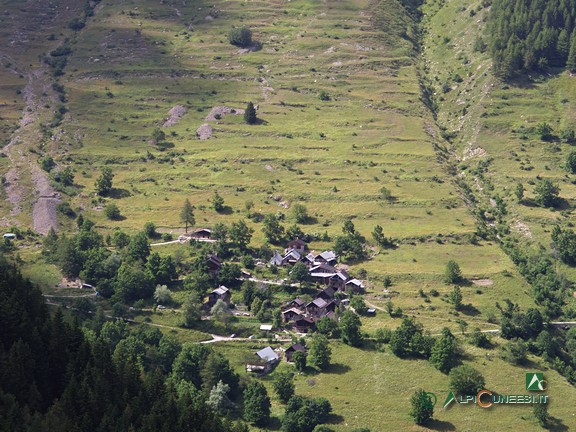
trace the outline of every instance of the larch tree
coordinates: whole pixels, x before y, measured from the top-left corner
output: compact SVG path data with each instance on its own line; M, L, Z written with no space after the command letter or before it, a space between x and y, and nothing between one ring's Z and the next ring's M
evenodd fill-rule
M185 231L187 234L188 226L192 226L195 224L194 209L194 208L190 202L187 198L181 210L180 217L181 221L185 223Z

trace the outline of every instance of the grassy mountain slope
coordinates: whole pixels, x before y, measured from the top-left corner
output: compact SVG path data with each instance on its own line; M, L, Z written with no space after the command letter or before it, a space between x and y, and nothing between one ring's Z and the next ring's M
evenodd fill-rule
M411 42L413 21L397 0L292 1L247 2L103 1L83 29L70 35L68 64L58 81L65 87L67 113L48 141L36 136L22 144L22 148L53 156L59 168L74 168L76 195L63 197L95 222L105 235L117 227L134 234L149 220L164 231L183 232L178 214L186 197L195 205L198 227L247 218L245 203L252 200L255 212L286 214L286 227L295 222L289 207L302 202L316 221L302 227L305 231L338 235L347 217L367 239L377 223L400 244L397 249L375 250L372 259L352 266L352 274L363 268L368 271L368 302L384 310L389 298L434 334L446 325L457 333L457 319L465 319L471 328L498 328L487 320L496 313L495 302L507 297L525 308L533 306L530 288L495 241L476 240L475 208L490 211L495 193L508 203L511 231L547 245L551 223L570 214L516 204L512 186L518 181L526 182L539 174L562 182L562 196L571 202L574 190L561 165L569 148L564 144L541 143L530 132L512 132L547 120L557 129L571 126L573 115L571 77L561 74L524 83L522 87L502 86L491 77L488 54L474 50L488 10L479 2L431 1L423 8L423 61ZM335 407L334 428L340 432L367 425L373 430L419 430L408 417L410 395L419 386L438 393L441 404L448 388L448 378L424 361L400 360L388 352L360 351L334 342L334 367L323 374L297 378L298 394L327 396ZM464 430L480 423L488 430L538 430L529 410L499 406L497 412L470 406L437 412L436 430ZM502 393L522 393L525 368L511 366L497 358L497 352L463 346L465 359L484 374L488 387ZM569 428L575 391L554 370L548 370L552 414ZM457 315L443 297L453 289L441 280L449 259L458 261L466 278L483 280L462 288L466 310ZM246 53L228 43L227 33L233 26L248 25L263 48ZM256 103L261 124L246 126L241 115L225 114L207 119L215 106L244 109L248 100ZM18 65L33 64L65 39L58 34L56 42L38 37L38 48L19 54ZM102 200L94 196L94 182L104 165L115 173L113 197ZM241 372L244 360L256 347L250 343L218 344ZM364 329L371 333L383 326L395 328L401 321L378 311L377 317L363 319ZM172 146L162 151L149 141L156 128L162 128ZM102 206L114 202L126 219L112 222L103 217ZM18 99L5 107L8 125L20 116L24 101ZM472 207L454 181L463 178L480 202ZM421 85L431 89L437 104L436 119L422 99ZM173 126L163 126L171 109L181 105L187 110ZM210 208L214 192L220 193L229 209L219 214ZM12 218L10 205L4 205L1 216L22 224L30 223L25 213ZM154 322L176 325L176 313L155 313ZM201 141L195 132L202 124L210 124L213 137ZM254 247L264 242L260 224L249 222L255 230ZM0 91L10 96L16 85L3 80ZM162 253L186 252L185 245L170 245ZM436 289L441 297L420 297L418 291ZM479 163L489 164L482 179L474 173ZM547 367L535 356L528 367L532 370ZM384 275L393 277L389 292L383 292ZM395 200L382 199L381 187L389 189ZM60 215L61 228L72 228L72 221ZM333 245L320 240L310 246L316 250ZM272 410L279 418L284 408L276 402ZM0 159L2 172L9 168L6 159ZM452 145L439 137L452 137ZM329 100L319 98L323 90Z
M562 130L574 128L574 107L572 101L576 88L571 75L561 69L551 69L544 73L523 76L510 83L499 82L490 73L491 60L488 53L477 49L488 36L483 32L488 11L480 1L464 5L457 1L449 2L430 2L427 7L426 25L434 31L427 34L424 42L430 82L437 95L439 124L450 134L454 134L453 143L458 152L460 176L466 180L479 199L479 209L489 212L497 196L504 200L508 212L504 225L508 227L511 235L528 247L541 245L550 250L550 232L554 225L570 226L573 215L573 205L576 192L572 177L565 169L566 156L572 151L572 146L559 138ZM549 179L558 184L563 202L558 209L544 209L533 204L535 186L540 179ZM536 130L538 123L550 123L556 137L550 142L541 140ZM525 186L525 198L520 204L514 192L518 182ZM574 269L559 263L559 270L572 279L575 274ZM454 80L455 74L463 79L459 82ZM478 177L478 166L484 172Z
M368 237L376 223L402 244L397 250L381 251L374 258L355 267L365 267L375 290L375 305L385 304L379 293L383 274L393 275L395 304L432 318L434 331L451 322L446 317L449 305L435 299L430 307L417 297L418 289L436 289L442 294L451 290L440 281L447 260L457 259L468 277L491 277L495 284L483 295L465 291L465 301L473 304L483 315L469 318L481 324L503 293L521 303L530 304L522 284L506 256L492 243L469 244L468 240L475 230L475 222L434 152L434 120L421 100L411 29L413 23L399 3L391 0L375 3L352 1L333 3L286 2L262 3L219 2L210 5L142 2L138 7L124 2L102 2L86 26L71 42L72 53L62 82L66 89L68 112L51 150L60 166L73 165L80 194L70 199L73 207L80 207L106 231L117 227L134 232L150 220L163 229L176 232L181 228L178 215L185 197L197 206L197 226L210 225L246 217L245 202L251 200L259 213L285 213L287 226L294 222L289 207L302 202L317 222L303 226L305 231L339 235L342 221L352 217L357 229ZM113 199L127 219L116 222L107 221L92 194L95 179L105 164L115 172ZM250 100L257 104L261 125L247 126L240 115L223 115L220 119L205 120L214 107L224 106L242 110ZM250 27L262 50L244 53L226 41L229 28L242 25ZM174 147L160 152L150 141L153 130L160 127ZM175 105L185 106L186 114L174 126L162 127ZM216 190L230 209L220 215L212 210L210 200ZM198 140L196 129L207 122L213 130L210 140ZM392 203L381 198L381 187L389 189L395 198ZM255 246L263 241L259 223L255 225ZM316 242L312 248L330 247L328 243ZM319 100L322 90L330 96L328 101ZM501 275L507 269L513 278Z

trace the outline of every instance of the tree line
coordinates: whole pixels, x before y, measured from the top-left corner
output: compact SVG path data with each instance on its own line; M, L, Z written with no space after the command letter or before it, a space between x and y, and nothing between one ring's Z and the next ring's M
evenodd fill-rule
M519 1L493 0L487 27L487 33L489 37L489 49L494 62L494 74L503 79L507 79L522 71L529 71L543 69L549 66L558 67L566 66L572 71L576 71L576 35L574 31L576 15L576 2L572 0L549 1L543 0L529 0Z
M238 379L225 359L208 349L203 350L203 364L197 363L198 374L182 373L184 362L184 348L171 336L162 335L157 329L141 328L131 332L123 321L105 321L102 311L81 325L78 319L64 315L60 309L50 314L43 300L40 290L24 279L15 267L0 256L0 324L3 330L0 335L0 430L69 432L74 431L218 431L248 431L244 422L233 422L218 415L206 402L215 381L225 380L237 388Z

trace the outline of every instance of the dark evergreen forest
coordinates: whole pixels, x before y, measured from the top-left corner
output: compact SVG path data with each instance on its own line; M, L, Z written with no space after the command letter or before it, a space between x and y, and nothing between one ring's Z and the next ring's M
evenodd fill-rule
M39 289L21 277L17 269L0 256L0 386L0 431L48 431L52 432L99 431L202 431L209 432L246 430L244 423L233 423L216 414L206 403L210 388L220 380L228 384L232 392L238 392L238 377L230 368L228 361L205 346L196 345L183 347L171 336L164 335L156 328L144 327L129 331L126 323L120 320L107 322L101 312L80 324L78 319L66 315L59 309L50 314Z
M576 15L576 0L558 0L554 1L542 0L493 0L487 30L489 37L489 46L494 62L494 74L500 78L507 79L522 71L542 70L548 67L562 67L566 66L572 71L576 71L576 35L574 31Z

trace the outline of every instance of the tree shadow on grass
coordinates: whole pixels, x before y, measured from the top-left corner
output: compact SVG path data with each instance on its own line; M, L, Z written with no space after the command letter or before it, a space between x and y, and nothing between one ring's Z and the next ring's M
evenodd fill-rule
M127 217L123 215L119 215L111 218L108 218L113 221L122 221L127 219Z
M348 372L352 369L347 365L339 363L331 363L323 372L332 374L336 374L340 375Z
M332 413L330 414L329 414L325 424L339 424L344 422L344 417L340 415Z
M553 207L548 207L553 211L561 211L570 209L572 207L569 201L566 198L558 197L555 204ZM527 207L535 208L540 207L545 208L547 207L543 207L532 198L523 198L519 203Z
M557 199L557 201L556 206L552 209L560 211L572 209L571 208L570 202L566 199L561 197Z
M455 285L457 285L463 287L469 287L473 285L473 282L469 279L465 278L461 278Z
M517 88L526 89L532 89L536 88L535 81L526 74L524 73L516 76L507 80L506 79L506 84Z
M300 223L304 225L315 224L319 223L318 222L318 220L316 217L307 215Z
M234 213L233 209L229 206L225 205L227 206L223 206L223 208L217 212L218 214L229 215L233 214Z
M428 423L427 422L426 427L431 430L442 431L455 431L456 427L451 423L450 422L434 419Z
M562 420L555 417L550 417L547 423L544 427L544 429L555 432L561 432L568 431L569 429L562 421Z
M107 196L111 198L116 199L126 198L131 196L131 194L128 190L119 188L113 188L108 192Z
M459 311L468 316L476 316L480 314L480 312L476 307L471 304L465 304L467 305L462 305Z
M543 369L543 365L539 363L529 359L527 359L518 364L511 364L512 366L517 367L524 369L535 370L539 370Z

